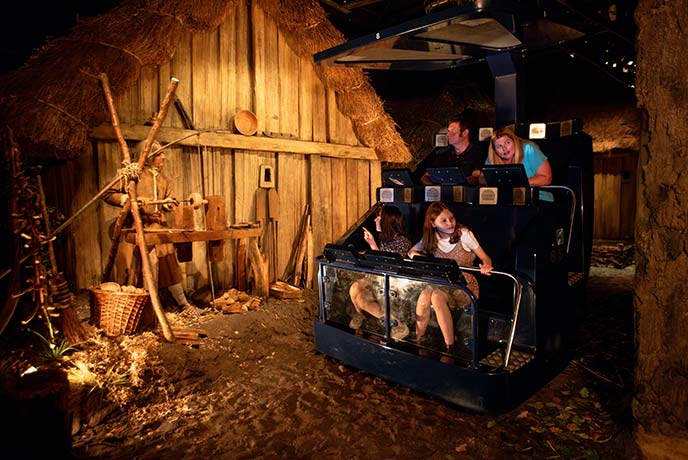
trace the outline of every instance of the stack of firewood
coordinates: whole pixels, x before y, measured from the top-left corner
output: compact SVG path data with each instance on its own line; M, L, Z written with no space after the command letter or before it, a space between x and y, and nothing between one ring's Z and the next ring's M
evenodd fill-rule
M591 259L591 266L615 268L619 269L627 267L634 263L634 255L633 244L629 242L619 241L595 241L593 245Z
M252 311L258 309L262 302L260 297L251 295L245 292L233 288L226 291L211 303L212 307L225 313L237 313L245 311Z

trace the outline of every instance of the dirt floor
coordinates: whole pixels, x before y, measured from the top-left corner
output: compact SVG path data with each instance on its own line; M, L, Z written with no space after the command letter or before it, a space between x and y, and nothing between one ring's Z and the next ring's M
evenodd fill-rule
M173 312L168 315L173 326L202 327L208 334L195 346L166 343L152 331L113 339L98 337L69 358L72 363L81 361L99 376L94 384L72 392L72 454L77 459L316 459L505 459L641 459L631 435L632 372L634 363L632 287L633 267L622 269L592 268L576 359L557 377L514 411L499 416L479 415L427 397L342 364L314 350L313 324L318 306L315 292L307 292L303 302L285 302L272 299L257 310L234 314ZM70 378L74 389L77 378L73 368Z

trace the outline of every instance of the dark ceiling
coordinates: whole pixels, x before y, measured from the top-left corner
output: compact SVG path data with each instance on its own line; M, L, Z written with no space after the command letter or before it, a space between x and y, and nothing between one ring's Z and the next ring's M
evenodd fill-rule
M319 0L330 19L350 40L366 36L391 28L396 28L404 22L426 17L430 14L456 7L475 6L483 7L498 3L511 4L519 8L527 8L550 19L555 11L560 15L552 20L571 27L585 26L586 34L583 38L540 48L528 50L530 61L536 63L544 57L547 64L565 56L576 60L576 71L591 71L601 73L625 87L633 89L635 66L635 25L633 16L636 0L516 0L512 1L474 0Z
M392 26L411 19L420 17L432 11L437 11L447 7L475 3L480 3L480 0L319 0L332 22L350 38L354 38L371 32ZM633 14L637 0L558 0L551 2L544 0L515 0L516 4L544 5L548 3L556 3L564 5L601 23L620 34L633 39L635 31Z

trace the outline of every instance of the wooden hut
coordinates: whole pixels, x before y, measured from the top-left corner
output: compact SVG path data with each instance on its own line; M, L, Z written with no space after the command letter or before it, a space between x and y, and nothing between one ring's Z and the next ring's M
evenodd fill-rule
M639 111L632 106L622 107L616 106L607 108L588 114L584 120L584 130L592 136L593 140L595 183L595 201L593 238L600 240L619 240L632 241L634 237L636 204L637 172L640 139L639 138L640 124Z
M69 217L82 210L72 224L58 235L63 269L75 288L87 288L100 282L111 245L108 228L120 211L100 201L83 208L117 173L121 158L98 75L107 74L123 134L130 144L146 137L172 77L179 79L176 108L170 109L156 138L164 143L177 142L168 150L166 171L180 200L193 192L225 197L226 224L256 221L256 198L262 166L272 167L280 212L275 235L263 234L262 250L277 256L271 273L280 275L288 265L306 207L310 210L314 254L339 236L369 208L380 183L381 162L407 163L412 157L364 72L358 70L315 67L311 54L345 41L343 35L330 24L318 3L310 0L210 0L202 2L187 0L128 0L109 12L78 24L68 35L49 42L21 68L0 79L0 121L12 131L24 154L44 164L42 177L49 203ZM182 264L188 290L208 284L208 267L204 243L194 243L193 261ZM211 265L216 288L233 286L237 276L235 241L226 242L222 261ZM252 111L257 117L257 134L248 137L234 131L234 115L243 108ZM195 216L196 228L204 224L199 210Z

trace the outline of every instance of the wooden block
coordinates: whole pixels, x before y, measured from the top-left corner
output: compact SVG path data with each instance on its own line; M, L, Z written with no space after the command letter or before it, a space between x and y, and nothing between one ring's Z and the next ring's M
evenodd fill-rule
M174 228L194 229L194 210L192 206L177 206L174 210L172 216L172 223ZM192 243L190 242L183 243L178 243L174 244L177 254L178 262L189 262L193 260Z
M299 288L282 281L277 281L271 285L269 291L271 296L281 299L302 299L302 290Z
M172 222L173 228L194 229L194 210L192 206L178 206L173 210L172 217Z
M210 195L206 197L207 202L206 223L207 230L223 230L227 228L225 213L225 197L222 195ZM208 256L211 262L220 262L224 260L224 246L225 242L221 240L216 241L208 241Z
M206 197L207 202L206 223L207 230L222 230L227 228L225 209L225 197L222 195L210 195Z
M216 240L214 241L208 241L208 256L211 262L220 262L224 260L224 240Z

